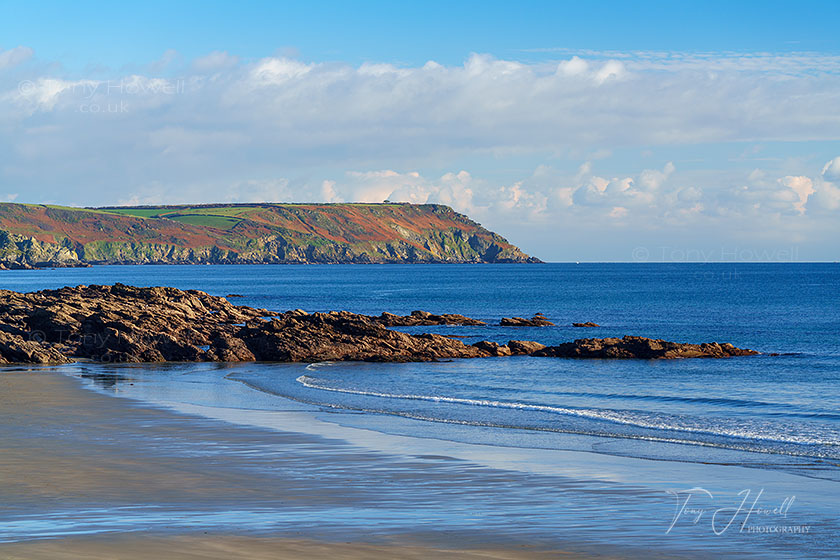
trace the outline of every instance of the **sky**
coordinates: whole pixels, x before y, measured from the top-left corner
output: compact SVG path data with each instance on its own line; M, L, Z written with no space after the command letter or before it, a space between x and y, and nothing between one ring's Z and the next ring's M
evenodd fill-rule
M0 2L0 201L84 206L213 202L397 201L446 203L509 239L527 252L548 261L723 261L727 262L840 260L840 2L437 2L169 2L120 3Z

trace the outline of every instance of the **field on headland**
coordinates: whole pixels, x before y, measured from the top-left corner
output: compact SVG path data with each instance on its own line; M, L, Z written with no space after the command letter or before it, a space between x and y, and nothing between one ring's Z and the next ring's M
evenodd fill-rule
M83 264L284 263L391 263L416 262L536 262L502 237L446 206L430 204L239 204L74 208L58 206L0 203L0 264L10 268L24 268L32 266L70 266Z

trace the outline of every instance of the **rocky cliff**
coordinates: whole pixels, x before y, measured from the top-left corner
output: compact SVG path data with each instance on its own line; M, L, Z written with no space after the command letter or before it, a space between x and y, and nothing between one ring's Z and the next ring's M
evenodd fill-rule
M502 237L444 205L380 204L244 204L143 207L73 208L55 206L0 203L0 268L24 268L35 266L75 266L87 264L320 263L513 263L538 262Z

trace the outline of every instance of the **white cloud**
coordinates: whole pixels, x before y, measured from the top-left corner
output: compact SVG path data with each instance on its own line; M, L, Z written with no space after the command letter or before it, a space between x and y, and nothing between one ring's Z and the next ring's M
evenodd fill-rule
M612 210L608 213L609 217L617 219L625 217L628 213L628 208L617 206L612 208Z
M826 163L822 170L820 177L813 181L813 194L808 198L807 208L809 212L818 213L823 213L827 212L830 214L840 209L840 186L836 185L834 181L840 181L840 157L837 157ZM836 215L832 218L836 219Z
M558 64L557 73L568 76L573 76L585 74L589 69L589 64L584 60L574 55L570 60L564 61Z
M25 64L32 50L21 47L0 53L0 184L11 185L29 202L54 201L96 205L135 200L149 203L271 199L442 202L504 231L584 229L612 214L611 225L651 229L731 226L755 232L812 224L814 231L838 232L831 214L840 207L840 157L814 170L805 159L757 163L759 153L744 154L744 146L818 146L840 140L840 58L814 55L767 55L571 52L551 63L523 63L475 53L459 66L429 62L421 66L305 62L281 56L247 60L219 51L179 66L177 53L168 52L153 66L108 80L69 74L47 64ZM122 103L126 112L83 112L91 104L105 107ZM626 157L629 152L647 154L638 166ZM736 143L730 158L721 147Z
M622 62L614 60L609 60L602 67L595 75L595 79L598 84L601 84L610 79L621 79L627 75L627 70Z
M791 189L798 196L798 201L793 202L793 205L801 215L805 213L805 205L808 201L808 197L814 192L813 183L810 178L803 176L787 176L778 180L781 184Z
M34 54L32 49L28 47L19 46L8 50L0 50L0 70L13 67L31 58Z
M840 156L828 162L824 167L822 171L822 175L826 180L831 181L840 181Z
M321 193L320 201L327 202L342 202L340 197L335 189L336 182L332 180L323 180L321 186Z
M307 74L312 70L313 66L298 62L298 61L286 58L264 58L257 63L250 71L250 76L255 86L267 86L283 84L292 80L299 79Z
M298 198L290 187L288 180L284 178L276 179L251 180L239 182L233 185L228 192L224 202L244 202L248 203L263 202L298 202L311 200L311 197L304 193L303 199Z
M819 182L814 193L809 199L808 210L814 210L815 212L826 211L832 212L840 209L840 188L832 183L828 182ZM835 215L834 220L838 219Z
M192 64L193 69L198 72L217 71L231 68L237 65L239 61L239 57L230 54L225 51L214 51L206 55L195 59Z

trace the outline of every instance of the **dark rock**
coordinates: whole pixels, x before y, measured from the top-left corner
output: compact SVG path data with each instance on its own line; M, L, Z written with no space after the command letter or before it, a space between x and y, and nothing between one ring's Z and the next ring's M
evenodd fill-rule
M513 355L526 355L531 354L546 347L546 346L540 343L532 341L528 341L510 340L507 345L510 349Z
M48 344L37 340L29 340L19 335L15 335L0 331L0 363L4 364L13 363L56 364L69 363L71 360Z
M437 315L424 311L414 310L407 316L401 316L385 312L377 317L371 317L371 319L387 327L450 325L469 326L482 326L487 324L485 322L467 317L459 314L447 314Z
M491 356L508 356L512 355L512 351L508 346L500 345L497 343L489 341L481 341L473 344L473 347L477 348Z
M490 356L488 352L441 335L431 334L411 335L390 330L371 317L344 312L316 313L302 316L290 311L267 322L247 324L237 335L258 360L294 362L341 361L345 360L390 362L427 361L448 358L469 358Z
M710 343L696 344L671 342L663 340L632 336L626 336L622 338L583 339L544 348L533 353L534 356L573 358L630 359L664 359L705 357L718 358L754 355L759 352L746 349L739 349L728 343Z
M244 361L254 361L256 358L243 341L230 335L222 334L212 340L211 344L206 356L209 361L235 362Z
M537 314L530 319L526 319L521 317L502 318L500 322L500 326L529 327L535 327L552 326L555 324L548 320L541 314Z
M596 323L592 322L583 322L581 323L572 323L573 328L574 327L585 328L589 328L600 327L600 325Z
M194 290L184 291L165 287L139 288L117 284L113 286L80 286L22 294L0 289L0 363L65 363L77 357L105 362L214 361L267 361L304 362L358 360L385 362L428 361L443 359L520 355L590 358L637 358L724 357L756 354L727 344L684 344L634 337L603 339L585 339L550 347L529 341L510 341L507 346L484 340L470 346L452 337L435 334L409 334L388 329L390 325L482 324L460 315L437 315L417 311L406 317L387 314L375 317L340 311L311 314L299 309L282 313L233 305L225 299ZM549 322L539 315L525 323L542 325Z
M183 291L170 288L137 288L119 284L112 286L83 286L23 294L0 290L0 332L19 336L6 339L5 360L33 363L58 362L55 352L61 353L60 360L66 362L70 358L83 358L108 362L194 361L222 358L207 355L203 349L222 335L233 336L241 327L237 326L257 318L276 314L263 310L234 306L224 299L193 290ZM227 349L221 344L218 349L221 354L249 356L235 348ZM43 353L36 351L39 344Z

